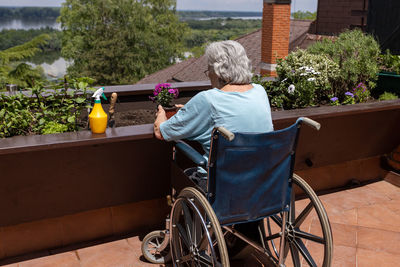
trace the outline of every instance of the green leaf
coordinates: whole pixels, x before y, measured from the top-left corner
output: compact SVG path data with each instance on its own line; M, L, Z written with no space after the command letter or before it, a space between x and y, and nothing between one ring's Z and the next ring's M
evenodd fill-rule
M82 97L78 97L77 99L76 97L76 101L75 99L76 103L80 104L84 102L85 102L86 99Z
M75 121L75 117L73 116L69 116L71 117L68 117L67 121L70 123L74 123Z

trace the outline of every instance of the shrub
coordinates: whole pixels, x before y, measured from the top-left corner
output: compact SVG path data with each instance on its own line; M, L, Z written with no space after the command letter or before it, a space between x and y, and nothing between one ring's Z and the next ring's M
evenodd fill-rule
M41 84L37 84L26 92L32 96L32 98L20 93L8 96L4 94L0 94L0 138L11 137L17 135L45 134L69 131L75 131L84 126L80 122L81 113L85 108L90 107L89 97L88 93L94 90L88 87L90 79L86 78L82 78L77 80L72 81L72 89L67 90L60 85L55 85L55 89L45 89Z
M400 74L400 55L393 55L389 52L391 51L387 49L386 54L381 55L379 59L380 67L380 68L382 71L393 72L397 74Z
M352 30L340 34L336 40L330 40L326 39L321 42L318 42L314 44L307 49L311 54L322 54L326 55L340 66L337 78L332 83L333 92L335 96L342 100L345 98L345 93L361 82L367 85L367 87L372 89L376 86L377 74L379 70L378 65L378 60L380 53L379 45L371 35L364 34L361 30Z
M271 103L277 107L282 107L286 109L306 107L328 102L333 93L331 85L331 81L335 80L339 71L337 64L331 60L325 55L316 55L301 49L291 53L284 60L278 60L276 71L279 76L279 80L269 87L268 93L271 99Z
M392 93L388 92L385 92L379 96L379 100L381 101L388 100L393 100L398 99L398 96Z

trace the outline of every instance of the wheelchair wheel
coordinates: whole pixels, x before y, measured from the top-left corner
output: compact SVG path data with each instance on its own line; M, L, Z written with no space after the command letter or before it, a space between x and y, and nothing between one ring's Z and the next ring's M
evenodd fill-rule
M217 218L212 208L203 194L194 188L189 187L182 190L174 204L171 213L170 241L172 258L174 266L214 266L229 267L229 257L221 228Z
M166 236L164 231L153 231L145 236L142 242L141 248L143 256L151 263L160 264L166 263L171 261L171 256L169 247L169 243L163 250L162 247L162 243L169 240L165 240Z
M320 266L327 267L331 266L331 262L333 251L333 242L330 224L325 210L320 200L312 189L302 178L293 173L293 187L290 206L287 221L285 228L285 242L283 260L285 266ZM264 229L267 234L265 239L266 247L276 264L279 260L280 230L282 226L282 213L268 218L264 222ZM296 204L295 192L301 198ZM298 206L296 211L296 205Z

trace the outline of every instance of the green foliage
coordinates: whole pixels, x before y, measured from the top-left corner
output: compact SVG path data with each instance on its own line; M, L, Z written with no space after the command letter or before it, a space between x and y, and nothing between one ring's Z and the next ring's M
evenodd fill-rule
M353 30L351 31L347 31L339 35L337 39L333 41L326 39L321 42L318 42L308 48L309 53L317 54L322 54L327 56L339 65L338 78L331 83L332 85L334 95L344 100L345 92L354 87L361 82L365 83L370 88L374 88L376 84L378 70L378 60L380 52L379 44L376 41L371 35L368 35L359 30Z
M81 127L85 127L85 123L80 120L82 112L90 106L90 93L95 90L89 87L89 83L94 81L88 78L81 78L71 81L72 89L67 90L63 84L54 85L54 89L45 89L40 83L36 83L27 93L32 95L30 97L20 93L8 96L4 94L0 94L0 138L9 137L17 135L42 134L46 134L70 131L76 131Z
M62 55L67 59L71 59L74 63L67 71L73 76L91 76L100 84L121 84L132 83L147 75L172 64L182 48L182 41L186 26L178 21L175 8L177 2L173 0L145 0L141 1L121 0L66 0L62 7L60 19L63 31L63 42Z
M51 121L47 123L42 130L41 134L45 135L46 134L50 134L67 132L68 130L68 126L55 121Z
M193 20L193 18L199 19L201 18L205 19L212 18L225 17L229 18L240 17L262 17L262 12L251 12L243 11L245 12L237 11L178 11L179 18L184 21L189 20Z
M279 79L271 86L275 89L270 89L269 94L272 105L279 108L282 107L286 109L299 108L315 105L328 102L333 93L331 82L336 79L339 71L338 65L325 55L315 55L300 49L291 53L284 60L279 60L276 69Z
M309 20L316 20L317 14L317 12L303 11L296 11L291 14L294 19Z
M0 18L5 19L13 19L17 18L24 19L55 19L59 16L60 12L60 8L56 7L0 7Z
M392 55L390 52L390 50L387 50L385 54L380 55L379 61L380 63L380 68L382 71L393 72L397 74L400 74L400 55Z
M43 34L49 35L49 39L46 44L42 44L41 48L46 51L61 51L61 40L62 34L60 31L46 27L48 28L37 29L21 30L23 29L18 30L12 29L9 30L5 29L0 32L0 50L4 50L16 46L21 45L28 42L34 38Z
M49 38L49 35L44 34L34 38L30 41L21 45L9 48L5 50L0 51L0 88L4 88L7 83L13 83L17 84L22 87L28 86L32 86L36 81L41 81L43 74L43 70L40 68L33 69L32 67L24 63L17 63L20 61L28 58L33 56L41 50L39 47L45 44Z
M31 133L32 129L31 125L35 118L29 108L30 100L25 96L21 94L7 96L3 94L0 94L0 107L1 105L0 114L0 138L8 137L16 135L26 135Z
M379 100L381 101L388 100L393 100L398 99L398 96L392 93L388 92L385 92L379 96Z
M235 39L241 36L257 30L261 28L261 20L253 20L231 19L226 19L197 20L191 20L185 21L192 30L187 32L184 36L186 51L190 51L196 57L203 56L206 45L211 42L226 40L230 40Z

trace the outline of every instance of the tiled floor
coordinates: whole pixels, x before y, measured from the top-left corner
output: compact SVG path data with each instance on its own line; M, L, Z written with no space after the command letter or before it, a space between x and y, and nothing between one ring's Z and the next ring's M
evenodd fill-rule
M332 227L334 242L334 251L333 266L343 267L347 266L368 267L400 266L400 188L384 181L357 188L324 195L320 197L327 211ZM68 252L17 263L6 266L19 267L51 267L56 266L73 267L77 266L88 267L140 267L159 266L146 263L142 258L140 248L141 242L137 236L112 242ZM254 261L244 266L262 266ZM311 218L309 224L312 232L315 223Z

